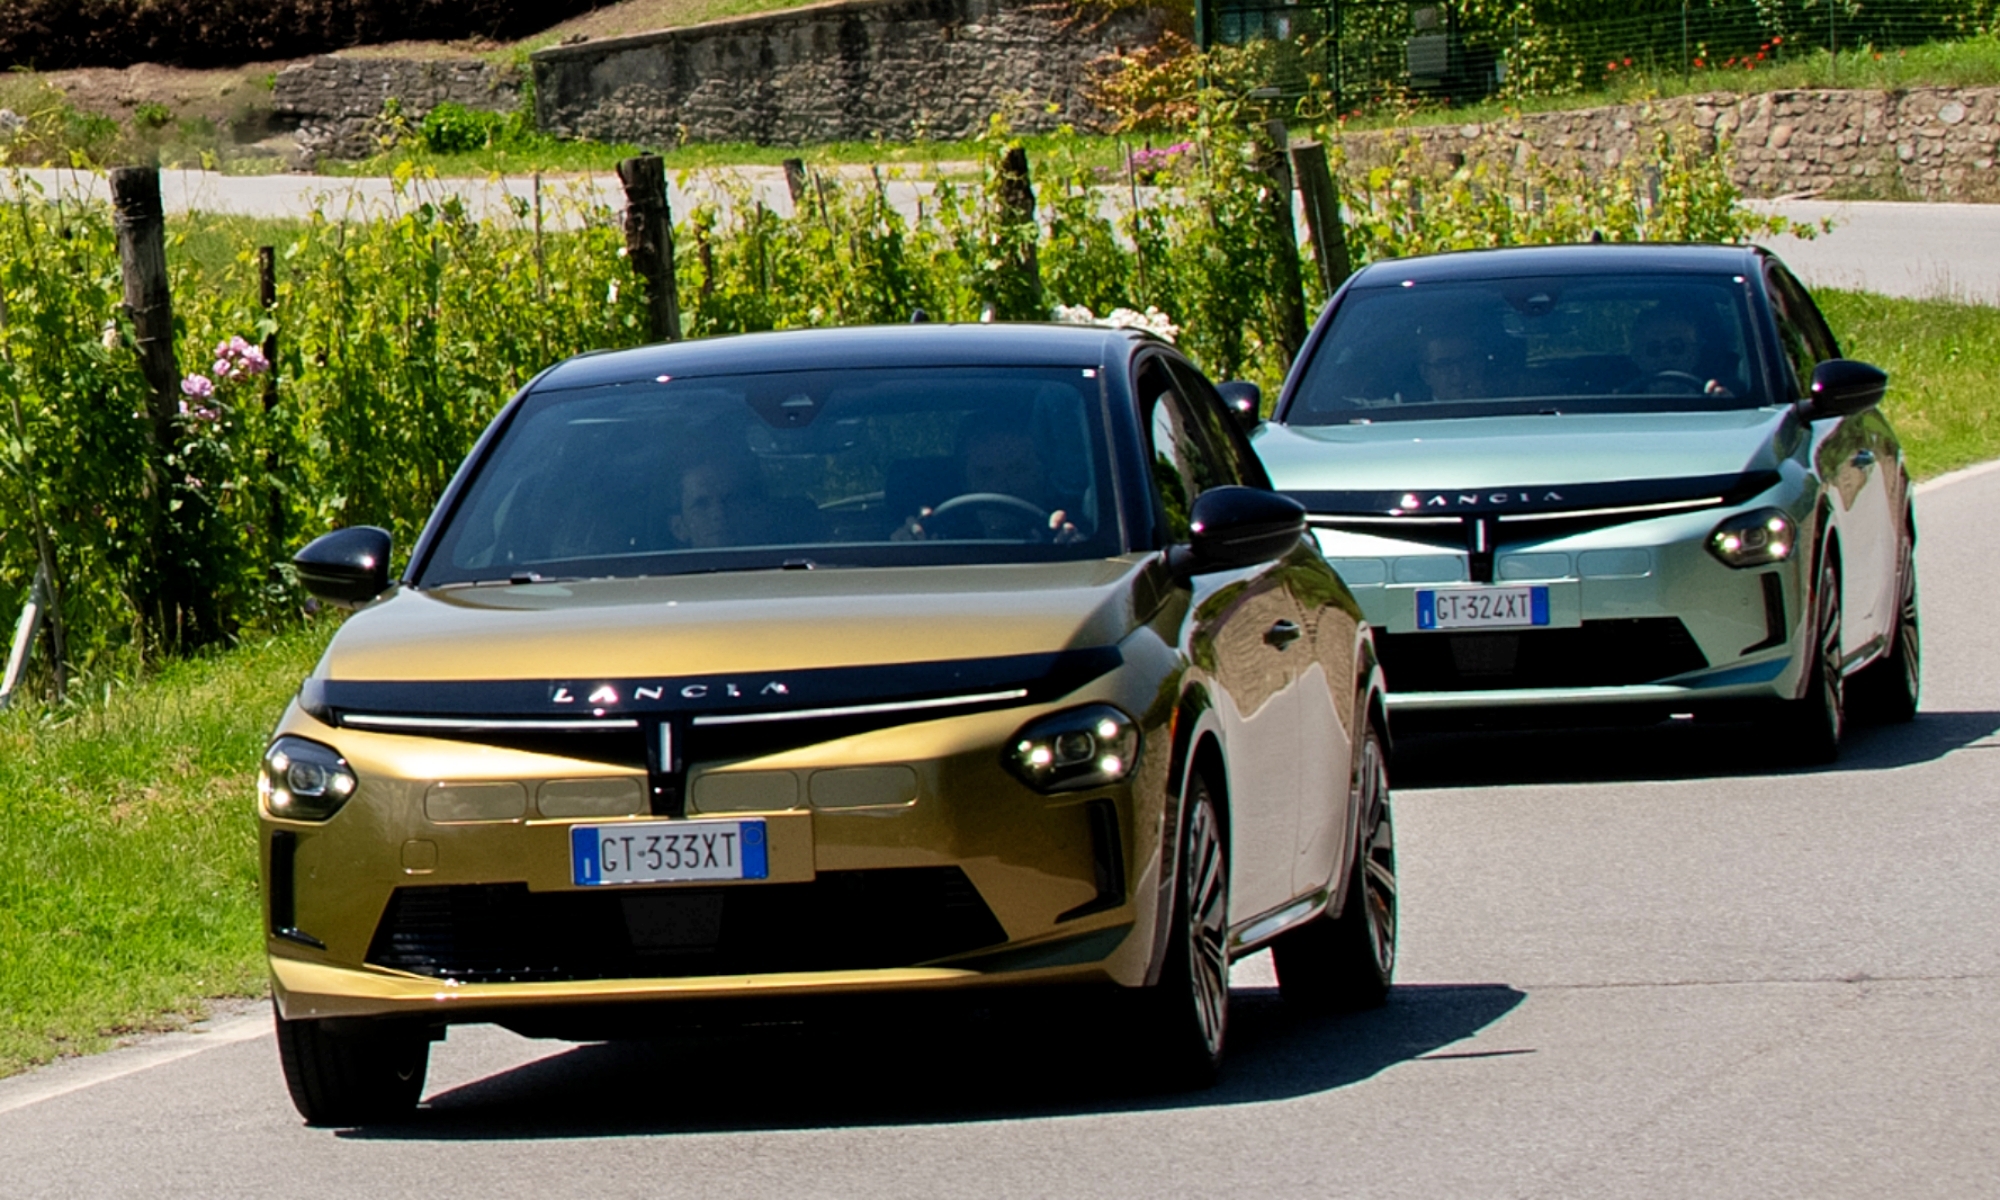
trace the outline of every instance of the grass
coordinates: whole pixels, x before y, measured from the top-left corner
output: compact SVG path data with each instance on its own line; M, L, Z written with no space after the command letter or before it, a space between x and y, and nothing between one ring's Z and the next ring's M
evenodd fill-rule
M1790 90L1830 88L1890 90L1932 86L1974 87L2000 84L2000 37L1985 36L1882 51L1867 47L1842 51L1837 58L1822 49L1751 69L1649 70L1641 64L1607 80L1603 87L1571 93L1536 95L1486 101L1455 107L1386 108L1348 120L1349 129L1387 128L1413 124L1471 123L1503 120L1518 114L1572 110L1716 92L1748 94Z
M318 625L209 657L174 664L133 687L109 687L88 701L62 710L27 705L0 714L0 1076L63 1054L94 1051L124 1034L173 1026L201 1015L210 998L259 994L263 988L252 769L286 697L310 669L332 627Z
M166 668L133 686L107 688L66 708L24 707L0 714L0 1076L64 1054L90 1052L132 1032L172 1027L201 1013L207 999L260 994L264 989L251 774L274 718L324 646L333 626L322 624ZM1893 379L1887 410L1899 427L1913 471L1923 478L2000 455L2000 420L1988 416L2000 355L2000 308L1825 289L1817 295L1846 352L1884 367Z
M1922 479L2000 456L2000 416L1996 416L1992 400L2000 375L2000 308L1941 300L1908 300L1861 292L1822 290L1814 293L1847 355L1881 366L1892 378L1884 410L1897 426L1912 471Z

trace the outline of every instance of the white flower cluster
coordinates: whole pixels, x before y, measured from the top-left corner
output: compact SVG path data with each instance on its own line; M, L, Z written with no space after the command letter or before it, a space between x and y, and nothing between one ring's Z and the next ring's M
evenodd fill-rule
M1058 323L1086 325L1094 324L1120 328L1136 328L1144 330L1170 342L1175 341L1181 328L1156 307L1150 306L1142 313L1130 308L1118 308L1101 317L1094 314L1091 309L1082 305L1072 306L1056 305L1052 312L1052 319Z

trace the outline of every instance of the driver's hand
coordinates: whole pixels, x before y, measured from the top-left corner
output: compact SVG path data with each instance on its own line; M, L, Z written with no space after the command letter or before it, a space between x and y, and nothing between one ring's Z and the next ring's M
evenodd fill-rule
M926 534L921 522L932 515L933 507L923 506L917 514L907 518L890 536L891 541L901 542L925 540Z
M1075 544L1083 541L1084 537L1074 524L1068 521L1064 510L1056 509L1050 513L1049 522L1052 542L1056 544Z
M1703 389L1706 395L1723 399L1734 399L1733 391L1716 379L1709 379Z

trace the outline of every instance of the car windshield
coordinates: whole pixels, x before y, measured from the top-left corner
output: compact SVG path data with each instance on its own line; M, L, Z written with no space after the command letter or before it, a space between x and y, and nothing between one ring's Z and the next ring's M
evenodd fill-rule
M1090 368L965 367L909 369L856 369L674 378L530 395L472 481L424 567L421 586L560 578L628 577L724 570L1022 562L1109 556L1123 550L1108 475L1102 382Z
M1309 364L1285 418L1289 424L1320 425L1564 412L1655 412L1759 407L1764 402L1749 318L1748 287L1740 276L1555 277L1415 283L1350 291Z

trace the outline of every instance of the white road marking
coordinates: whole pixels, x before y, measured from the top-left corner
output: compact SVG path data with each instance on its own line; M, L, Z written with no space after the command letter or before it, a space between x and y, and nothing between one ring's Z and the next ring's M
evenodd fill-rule
M75 1060L10 1080L0 1080L0 1115L116 1080L216 1049L272 1035L272 1025L269 1013L253 1013L223 1020L204 1030L170 1034L144 1044L94 1058Z

